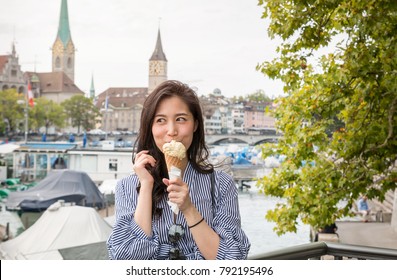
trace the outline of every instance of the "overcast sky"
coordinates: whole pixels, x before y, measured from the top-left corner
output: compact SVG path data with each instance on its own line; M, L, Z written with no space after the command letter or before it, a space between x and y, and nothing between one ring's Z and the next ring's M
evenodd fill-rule
M263 9L257 5L258 0L68 0L69 19L72 39L77 50L75 61L75 84L85 92L89 92L93 73L96 95L111 87L148 87L148 62L153 52L157 37L157 31L160 23L163 48L168 60L168 79L178 79L198 89L198 94L208 94L218 87L224 96L246 95L262 89L270 96L277 96L283 93L281 82L269 80L255 69L258 63L272 59L275 55L276 42L268 39L266 21L261 18ZM51 47L55 40L58 28L61 0L0 0L0 54L8 54L11 50L11 44L15 40L19 61L23 71L51 72Z

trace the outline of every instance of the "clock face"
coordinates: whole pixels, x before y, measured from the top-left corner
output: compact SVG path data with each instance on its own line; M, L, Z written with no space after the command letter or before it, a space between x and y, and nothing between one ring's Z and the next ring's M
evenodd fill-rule
M59 41L57 41L54 46L54 48L55 52L59 54L63 53L64 48L62 43Z
M161 66L159 62L158 61L154 61L152 64L152 74L160 74L161 70Z

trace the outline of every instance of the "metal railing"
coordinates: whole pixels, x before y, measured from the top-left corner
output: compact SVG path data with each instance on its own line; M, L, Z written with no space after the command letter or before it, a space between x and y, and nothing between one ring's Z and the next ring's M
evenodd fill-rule
M397 250L393 249L363 246L354 245L339 243L314 242L311 243L293 246L261 254L251 256L247 259L254 260L298 260L319 259L323 256L333 256L335 260L350 259L393 260L397 260Z

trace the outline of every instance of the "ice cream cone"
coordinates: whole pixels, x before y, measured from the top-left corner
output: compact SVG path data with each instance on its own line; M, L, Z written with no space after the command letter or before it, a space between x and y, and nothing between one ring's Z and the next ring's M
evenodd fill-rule
M163 151L167 166L168 171L172 170L171 169L171 165L179 169L182 169L182 161L184 157L185 159L186 153L186 149L184 145L180 142L175 142L177 141L173 140L172 141L163 145Z
M173 166L179 169L182 169L182 160L176 157L165 155L165 158L167 166L168 171L172 170L171 169L171 166Z
M180 142L175 142L177 141L173 140L172 141L163 145L162 150L164 154L170 179L181 176L182 164L183 159L186 157L186 149L184 145ZM171 209L174 214L178 215L179 209L176 203L168 201Z

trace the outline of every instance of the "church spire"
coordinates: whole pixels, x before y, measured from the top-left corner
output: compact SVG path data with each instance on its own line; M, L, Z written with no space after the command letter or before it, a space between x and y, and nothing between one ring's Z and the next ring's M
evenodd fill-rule
M71 36L69 24L68 8L67 4L67 0L62 0L61 4L61 8L57 36L52 48L52 72L63 72L74 82L75 62L75 48Z
M69 23L67 0L62 0L61 5L60 17L57 38L58 36L61 40L65 48L67 44L71 38Z
M16 50L15 45L15 41L13 41L12 44L12 55L15 56L16 56Z
M92 75L91 83L90 92L90 98L95 98L95 91L94 82L93 73Z
M163 51L162 45L160 31L160 27L158 30L157 42L156 43L155 49L150 59L150 61L156 60L167 61L166 57Z
M163 50L162 45L160 31L160 27L158 30L157 40L154 52L149 60L149 81L148 92L149 94L160 84L166 80L167 80L167 66L168 62Z

